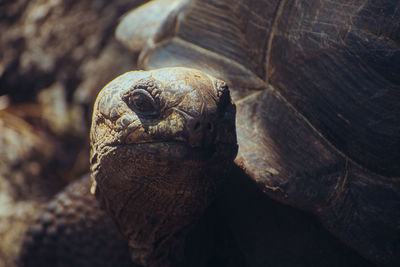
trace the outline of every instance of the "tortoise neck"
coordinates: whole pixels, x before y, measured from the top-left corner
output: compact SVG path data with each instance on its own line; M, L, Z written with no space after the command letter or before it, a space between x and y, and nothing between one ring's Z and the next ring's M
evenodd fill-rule
M183 260L183 255L184 241L187 234L199 220L204 211L210 204L214 200L216 188L216 184L212 183L200 185L199 183L192 187L186 188L175 187L174 190L167 190L163 188L157 183L150 183L146 184L130 182L124 189L114 193L112 198L105 198L100 186L96 191L96 197L101 201L103 206L117 225L121 233L127 238L131 253L131 258L135 263L146 266L171 266ZM197 177L199 180L212 181L212 177ZM154 177L154 180L165 179L173 179L173 177L164 177ZM135 176L135 180L139 178Z

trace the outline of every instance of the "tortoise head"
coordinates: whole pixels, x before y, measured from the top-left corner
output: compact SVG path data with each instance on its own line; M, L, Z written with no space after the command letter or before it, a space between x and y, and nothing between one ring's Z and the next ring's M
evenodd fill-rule
M148 72L144 71L129 72L117 78L106 86L98 95L94 108L91 132L91 169L97 197L117 224L123 235L128 239L132 252L132 259L139 264L151 264L153 260L164 267L169 265L163 258L170 258L173 251L182 255L179 251L184 236L184 232L195 222L213 198L216 187L224 172L236 156L237 150L235 127L235 107L230 98L228 87L221 81L196 70L184 68L167 68Z

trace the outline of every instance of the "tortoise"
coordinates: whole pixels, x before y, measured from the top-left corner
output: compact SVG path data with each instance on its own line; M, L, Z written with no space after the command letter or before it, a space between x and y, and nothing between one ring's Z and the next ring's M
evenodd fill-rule
M275 220L282 216L273 209L286 213L285 208L275 207L260 197L252 197L256 190L234 176L246 176L232 163L237 151L235 124L235 107L231 101L228 88L225 83L197 70L173 67L149 71L136 71L127 73L114 80L100 92L94 108L91 135L92 152L91 156L92 182L88 174L69 186L48 203L29 230L25 240L20 265L25 266L132 266L133 262L141 266L265 266L244 259L243 253L249 254L248 248L237 248L234 234L251 235L257 232L261 240L252 240L249 245L273 251L264 241L270 243L272 229L276 228L268 216L261 218L259 213L273 212ZM342 251L327 253L321 249L307 258L319 257L311 262L321 262L321 257L328 256L328 260L338 254L345 257L347 263L343 264L337 261L326 266L353 266L352 263L369 266L369 262L364 262L348 253ZM311 238L318 245L337 250L333 241L321 242L327 236L315 237L324 233L312 230L306 221L304 227L297 227L295 231L307 231L298 239ZM242 216L247 223L263 223L266 233L254 226L254 231L243 223ZM232 233L228 230L230 219L242 225ZM296 219L296 224L303 224L301 216L290 211L290 217ZM205 253L198 255L192 251L216 246ZM210 206L217 194L220 198L216 207ZM251 253L250 259L261 259L259 253ZM286 263L279 262L279 266L293 266L293 261ZM206 238L195 237L199 229ZM89 193L89 188L97 196L98 201ZM289 235L290 241L296 244L296 239ZM307 260L300 265L309 266ZM107 209L108 217L101 207ZM282 229L289 230L290 224ZM240 208L240 202L247 202ZM282 244L286 238L280 238ZM219 255L207 255L211 252Z
M274 199L315 213L329 231L367 258L379 264L398 264L400 260L400 136L400 48L400 3L394 0L376 1L260 1L228 0L168 1L157 0L131 11L121 22L116 31L117 38L135 53L139 52L139 66L144 69L180 66L196 68L226 81L230 88L237 107L237 133L239 152L235 161L264 192ZM149 27L137 28L133 26L161 8L167 12ZM171 1L175 5L170 12Z
M159 0L150 2L130 12L121 22L116 32L117 38L135 53L139 53L139 66L150 70L165 67L186 67L202 70L195 75L217 81L224 80L229 86L236 105L236 131L239 150L234 163L243 170L243 176L252 179L268 196L286 204L314 213L330 232L365 257L380 265L397 265L400 261L400 138L399 71L396 67L400 61L398 45L400 35L398 14L399 4L394 1L345 1L319 1L302 3L289 1L204 1L163 1ZM132 236L132 229L124 229L126 222L116 218L120 215L115 209L129 209L124 204L112 202L112 195L120 191L115 184L105 184L96 177L92 189L125 235ZM132 252L131 256L137 263L166 266L171 263L160 255L148 259L141 253ZM159 90L165 78L140 81L138 89L153 88ZM119 163L116 167L110 163L111 173L122 172L131 165ZM92 154L92 170L96 171L101 165ZM191 223L184 223L183 232L199 218L192 213ZM166 247L180 251L179 242L167 243ZM130 195L122 190L121 197L126 204ZM134 241L130 241L130 248L143 248ZM211 167L214 177L225 176ZM199 124L203 132L208 127L208 122ZM170 252L169 257L180 257ZM126 94L126 100L135 95ZM223 87L223 82L216 82Z
M136 71L127 73L115 79L100 92L94 108L91 134L92 152L91 156L92 182L88 175L69 186L48 203L29 230L25 239L20 265L25 266L132 266L132 261L141 266L261 266L245 262L242 249L235 247L236 243L226 224L229 220L253 222L263 222L268 238L273 238L269 233L274 226L269 221L269 217L260 218L259 214L278 209L259 196L252 199L252 195L263 194L234 176L246 176L232 163L237 151L235 124L235 107L230 98L227 84L195 69L173 67L149 71ZM339 255L345 256L347 262L369 265L350 254L339 250ZM319 231L309 230L306 221L305 226L296 229L306 232L300 238L321 235ZM332 258L338 252L327 253L323 250L311 255ZM249 227L241 226L235 231L245 235L252 234ZM208 207L219 192L219 208ZM290 216L296 219L296 224L302 224L302 216L291 212ZM216 246L197 256L193 251L212 246ZM331 240L321 244L329 249L337 249ZM100 202L96 201L88 192L90 187ZM251 247L258 243L265 249L263 242L252 240ZM313 237L314 242L327 237ZM250 259L260 259L256 252ZM255 228L258 235L265 236L259 229ZM100 207L108 210L108 217ZM248 203L241 208L239 202ZM295 244L297 239L289 236ZM237 188L243 197L238 197ZM254 210L255 205L263 208ZM284 213L286 208L278 207ZM283 215L275 214L275 219ZM304 266L308 266L307 261L303 261ZM262 201L262 205L253 204ZM209 255L217 251L218 255Z

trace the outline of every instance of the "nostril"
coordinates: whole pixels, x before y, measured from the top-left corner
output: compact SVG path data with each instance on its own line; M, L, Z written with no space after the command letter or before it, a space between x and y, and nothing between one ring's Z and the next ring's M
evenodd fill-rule
M193 128L195 132L196 131L199 130L200 126L200 122L197 122L194 126Z

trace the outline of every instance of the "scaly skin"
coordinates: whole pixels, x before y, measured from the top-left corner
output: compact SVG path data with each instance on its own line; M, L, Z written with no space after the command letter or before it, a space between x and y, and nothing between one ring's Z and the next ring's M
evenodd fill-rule
M124 239L120 234L112 221L100 207L94 196L88 193L91 181L88 174L67 187L61 192L55 196L55 198L43 207L41 213L30 227L25 237L24 243L21 252L18 266L35 267L78 266L84 267L97 266L132 266L127 245Z

